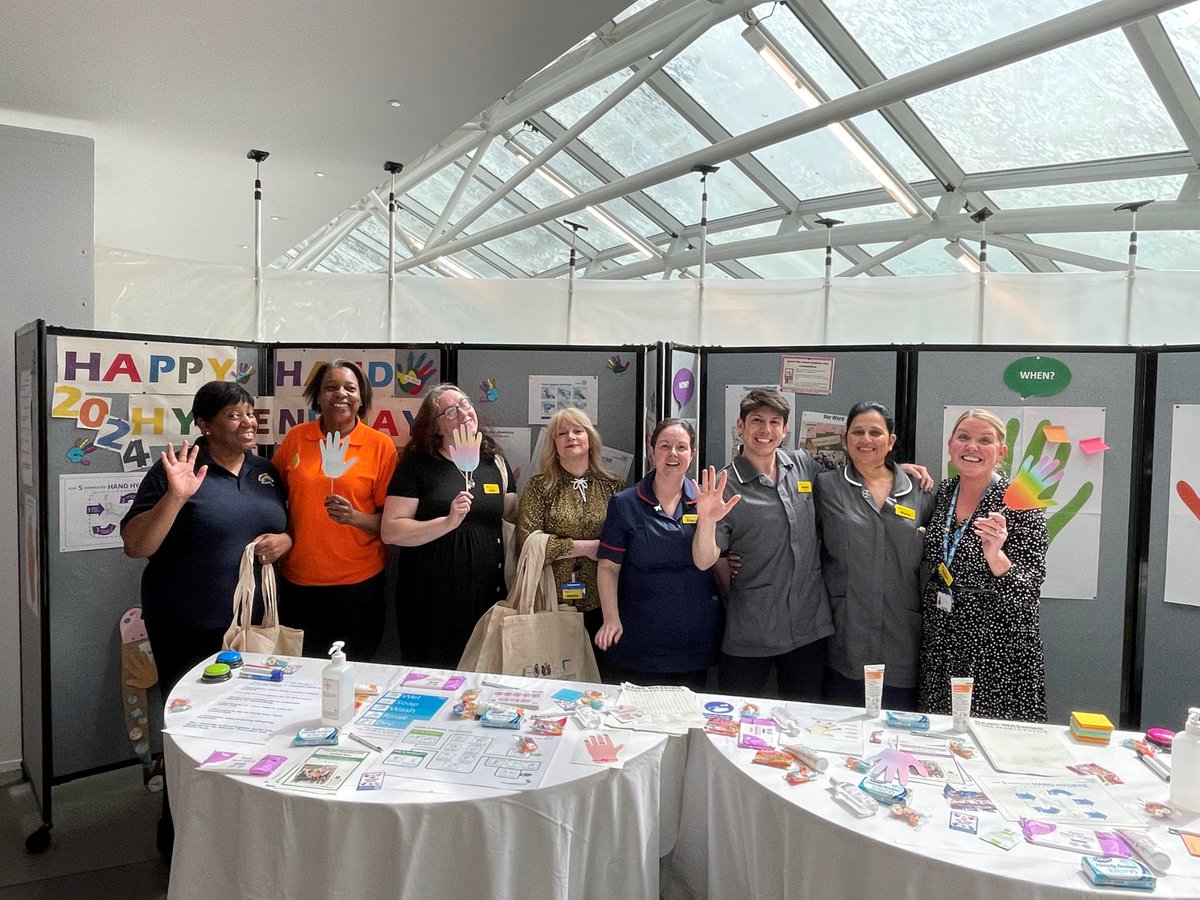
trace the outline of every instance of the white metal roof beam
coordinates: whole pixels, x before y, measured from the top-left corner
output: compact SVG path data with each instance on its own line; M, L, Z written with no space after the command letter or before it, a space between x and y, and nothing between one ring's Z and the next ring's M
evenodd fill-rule
M1171 152L1084 162L968 174L959 187L964 191L986 191L1104 181L1110 181L1187 174L1196 171L1196 160L1186 151Z
M1034 256L1098 271L1125 271L1128 267L1127 261L1117 261L1039 243L1026 239L1019 239L991 233L989 228L988 240L989 245L1003 248L1015 253Z
M431 238L435 239L446 230L450 218L457 207L467 187L478 169L494 138L494 135L486 134L477 144L470 162L464 170L430 233Z
M1188 0L1103 0L1097 3L870 86L856 92L694 152L571 199L545 207L536 214L520 217L494 229L485 229L459 242L464 246L478 245L515 230L530 227L686 174L697 164L715 164L865 113L1084 39L1182 4ZM436 255L437 250L405 263L405 269L424 263Z
M283 268L287 270L309 270L320 264L343 240L367 218L369 214L361 209L345 211L336 222L330 224L325 232L312 240L291 260Z
M1115 212L1109 204L1098 204L1073 207L998 211L988 221L988 239L1007 234L1095 232L1123 231L1128 229L1127 214ZM830 237L835 247L903 241L917 232L928 239L978 238L978 229L965 215L924 222L904 218L888 222L844 225L834 228ZM826 235L821 231L812 230L709 246L707 253L707 261L715 262L825 247ZM1198 211L1195 203L1159 201L1139 211L1138 222L1139 232L1162 230L1194 230ZM648 274L656 270L640 262L623 266L625 277ZM680 266L699 264L699 250L681 252L674 264Z
M1200 163L1200 97L1192 80L1159 18L1153 17L1127 26L1122 30L1194 160Z
M812 0L786 0L787 7L856 85L860 88L886 80L886 75L880 70L823 2ZM905 102L879 108L881 114L943 186L958 186L966 174L924 122Z
M841 272L837 273L837 277L852 277L867 271L892 259L926 242L928 238L923 235L912 235L907 238L867 259L860 262Z

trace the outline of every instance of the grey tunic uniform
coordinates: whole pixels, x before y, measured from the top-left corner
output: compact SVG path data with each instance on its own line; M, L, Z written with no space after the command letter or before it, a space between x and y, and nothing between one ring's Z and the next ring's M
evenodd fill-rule
M893 467L893 488L882 508L877 509L860 475L849 462L842 470L822 472L818 479L817 503L821 518L823 553L822 566L836 630L829 644L828 666L843 676L861 682L864 664L885 663L885 684L900 688L916 687L922 628L921 593L928 572L922 564L925 529L935 506L935 495L921 491L899 467Z
M821 466L806 451L777 452L778 481L773 483L759 472L741 455L725 468L729 475L724 498L740 493L743 499L716 525L716 542L721 549L740 554L742 564L731 584L722 651L732 656L757 657L781 655L832 634L834 629L821 568L814 488Z

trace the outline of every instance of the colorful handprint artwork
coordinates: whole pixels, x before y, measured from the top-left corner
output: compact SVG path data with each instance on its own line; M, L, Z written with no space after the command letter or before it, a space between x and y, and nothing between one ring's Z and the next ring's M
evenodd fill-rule
M487 377L480 384L480 388L481 394L479 402L496 402L500 396L500 391L494 377Z
M1005 494L1005 505L1014 510L1041 509L1045 517L1050 545L1047 555L1047 575L1042 596L1073 599L1094 599L1098 585L1100 517L1105 454L1087 454L1078 449L1069 435L1104 435L1105 409L1098 407L990 407L1006 425L1004 441L1009 450L997 467L1010 482ZM944 410L942 468L947 478L958 473L945 454L945 442L958 416L971 407L951 405Z
M404 393L413 396L420 394L421 390L438 370L426 352L421 352L419 357L415 357L415 351L409 351L404 365L397 367L396 380L399 387Z
M91 464L91 460L86 457L95 452L96 448L94 441L90 438L79 438L74 443L65 453L66 458L69 462L87 466Z

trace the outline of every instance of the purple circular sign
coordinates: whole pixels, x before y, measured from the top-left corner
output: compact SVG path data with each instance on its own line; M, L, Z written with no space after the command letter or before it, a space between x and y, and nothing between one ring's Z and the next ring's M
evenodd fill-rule
M694 395L695 387L695 380L694 375L690 369L685 367L678 370L673 377L672 392L675 399L681 407L685 406Z

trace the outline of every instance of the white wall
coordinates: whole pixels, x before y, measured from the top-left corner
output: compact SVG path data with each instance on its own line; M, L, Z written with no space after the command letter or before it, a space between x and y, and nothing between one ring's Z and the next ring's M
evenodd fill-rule
M0 534L0 569L5 587L0 603L0 722L7 724L0 732L0 769L15 768L21 756L20 713L17 494L15 385L13 335L18 328L40 317L55 325L87 328L93 326L93 143L91 139L0 125L0 274L0 334L7 345L0 358L0 421L8 423L4 452L0 452Z

